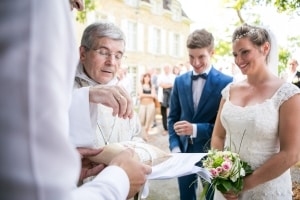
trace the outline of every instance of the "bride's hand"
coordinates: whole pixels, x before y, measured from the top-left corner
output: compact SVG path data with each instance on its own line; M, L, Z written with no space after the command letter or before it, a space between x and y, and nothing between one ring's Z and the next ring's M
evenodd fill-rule
M238 200L238 194L235 193L231 191L230 191L226 193L223 193L223 195L226 199L227 200Z

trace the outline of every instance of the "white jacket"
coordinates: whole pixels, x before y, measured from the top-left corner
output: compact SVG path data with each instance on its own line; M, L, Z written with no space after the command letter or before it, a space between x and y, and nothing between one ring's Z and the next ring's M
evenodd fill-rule
M76 187L81 165L78 153L68 139L69 127L69 121L68 112L70 103L76 63L78 59L76 41L72 23L69 1L55 0L48 1L34 0L12 0L0 2L0 64L1 68L0 79L0 128L0 162L0 199L19 200L67 200L126 199L129 189L129 179L121 168L115 166L107 168L92 181L79 188Z

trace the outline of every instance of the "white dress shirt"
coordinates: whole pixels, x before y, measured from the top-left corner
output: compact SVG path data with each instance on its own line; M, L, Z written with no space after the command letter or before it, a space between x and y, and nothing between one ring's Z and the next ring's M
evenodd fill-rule
M206 82L206 80L201 78L198 79L193 81L192 87L193 95L193 100L195 113L198 107L199 101L201 97L204 86ZM191 138L196 138L197 136L197 124L193 124L193 132L191 136ZM206 73L208 75L212 67L211 65L210 67L203 72L204 73ZM194 71L193 71L193 75L199 75Z

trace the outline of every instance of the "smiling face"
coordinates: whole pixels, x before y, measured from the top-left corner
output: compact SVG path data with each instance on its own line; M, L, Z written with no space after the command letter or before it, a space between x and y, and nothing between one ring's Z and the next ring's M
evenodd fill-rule
M250 41L248 37L244 37L233 42L233 54L236 65L238 66L243 74L250 74L258 70L262 66L266 66L266 56L268 55L269 49L270 48L269 43L265 43L261 46L259 47L255 45Z
M85 71L90 78L97 82L102 84L106 84L114 78L121 64L121 59L118 59L118 55L123 55L124 50L125 46L124 41L118 40L114 40L107 37L103 37L97 40L94 44L94 48L88 49L82 46L80 48L80 60L83 66Z
M214 52L212 51L214 50L209 50L210 48L205 47L207 48L202 48L188 49L189 59L190 63L197 74L202 74L211 64L211 58Z

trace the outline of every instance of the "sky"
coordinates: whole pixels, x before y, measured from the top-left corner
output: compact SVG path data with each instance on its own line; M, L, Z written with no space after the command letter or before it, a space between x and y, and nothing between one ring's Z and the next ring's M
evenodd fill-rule
M191 25L191 31L197 28L205 28L213 32L214 35L221 33L223 33L226 28L230 27L229 25L237 21L237 16L234 10L229 8L225 8L221 3L222 0L178 0L181 4L183 9L190 19L195 22ZM281 13L282 14L277 13L275 8L271 7L267 8L265 7L261 7L250 10L250 12L259 13L261 16L262 23L270 28L275 33L279 46L287 46L287 37L291 36L300 35L299 26L300 28L300 16L291 19L291 17ZM300 48L298 48L298 51L293 51L292 54L300 59ZM225 37L230 37L231 33L227 34Z

